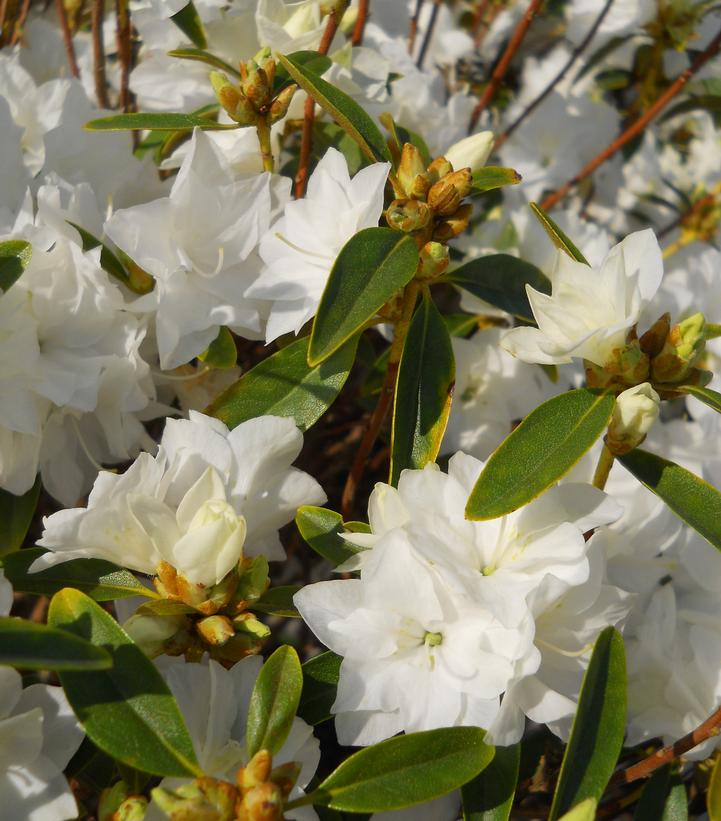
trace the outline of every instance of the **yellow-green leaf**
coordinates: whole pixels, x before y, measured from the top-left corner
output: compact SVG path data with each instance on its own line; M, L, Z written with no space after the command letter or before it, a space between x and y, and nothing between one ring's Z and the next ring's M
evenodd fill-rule
M688 394L693 396L716 411L721 413L721 393L705 387L693 386L684 386L682 389Z
M581 802L563 816L559 821L595 821L596 815L597 801L591 798Z
M721 755L716 760L713 769L707 792L706 800L709 817L709 821L721 821Z
M85 124L85 130L96 131L138 130L171 131L191 130L196 127L207 130L227 130L238 129L238 125L234 123L229 124L219 123L212 119L198 115L179 113L138 113L117 114L92 120Z
M518 172L511 168L494 166L485 166L478 169L472 173L472 184L471 197L485 192L506 186L519 184L522 180L521 176Z
M566 253L572 258L577 261L589 265L588 261L582 253L577 247L543 209L538 204L531 202L529 205L542 226L555 246Z
M22 274L30 262L32 255L32 247L29 242L22 240L5 240L0 243L0 291L6 292Z
M237 351L233 335L227 327L221 327L216 338L210 345L207 350L198 356L198 359L210 367L218 369L228 369L236 366L237 356Z
M312 506L300 506L297 512L295 521L302 538L314 551L327 560L334 566L341 564L350 558L361 549L346 541L341 535L345 528L341 515L329 509Z

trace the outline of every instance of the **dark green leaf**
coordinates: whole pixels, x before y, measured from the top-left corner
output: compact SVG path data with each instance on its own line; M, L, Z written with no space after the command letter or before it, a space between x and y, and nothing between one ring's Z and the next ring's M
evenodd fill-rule
M481 772L493 758L494 748L483 743L484 731L474 727L452 727L398 736L358 751L341 764L317 789L314 802L336 809L352 812L381 812L395 810L433 800L462 786Z
M303 687L297 715L312 725L316 725L332 718L330 709L335 700L342 658L331 652L327 651L311 658L302 665L303 679Z
M273 415L293 418L300 429L305 431L319 419L336 399L346 381L354 361L358 338L354 338L321 364L312 367L308 365L309 337L303 337L284 347L246 373L211 404L205 412L218 418L231 428L249 419L264 415Z
M85 130L96 131L140 130L168 131L191 130L196 127L207 130L226 130L235 129L239 127L236 123L227 124L219 123L207 117L192 114L176 113L139 113L118 114L92 120L85 124Z
M596 392L583 388L564 393L545 402L528 415L497 449L488 460L473 489L466 508L466 517L475 520L492 519L509 513L530 502L566 474L591 447L607 427L613 411L615 400L613 394Z
M221 327L216 338L210 345L207 350L198 356L198 359L210 367L218 369L228 369L234 367L237 361L237 351L233 335L227 327Z
M201 48L178 48L168 52L169 56L177 58L200 62L204 63L239 78L241 76L239 70L219 57L206 51Z
M319 121L314 120L312 154L313 158L318 162L331 146L340 152L345 158L349 173L353 175L366 164L366 159L356 142L341 128L333 122L323 120Z
M332 64L331 60L328 56L320 54L316 51L308 50L301 50L286 56L294 63L304 68L306 72L310 72L319 76L326 72ZM278 64L276 70L273 86L273 96L277 95L286 87L294 81L286 69L282 64Z
M526 292L526 285L530 285L536 290L547 294L551 294L551 284L547 277L534 265L518 258L507 254L493 254L467 262L452 271L443 278L477 297L529 323L535 323Z
M569 741L564 756L549 818L553 821L589 797L599 801L612 775L622 748L626 721L626 671L623 639L612 626L602 631L596 641L588 669L585 674Z
M633 821L684 821L687 817L687 797L683 783L674 771L673 773L669 764L655 771L645 785L633 816Z
M182 9L170 17L175 24L194 44L199 49L203 49L207 48L207 39L202 22L192 0L189 1Z
M110 670L89 673L60 672L60 679L70 704L87 734L98 747L125 764L155 775L168 776L202 776L185 723L176 703L157 669L107 612L79 590L67 588L55 594L50 604L48 622L51 626L63 629L107 650L112 658L113 666Z
M418 251L414 240L409 236L388 228L372 227L358 232L342 248L329 275L313 324L308 351L308 363L315 366L329 357L362 328L365 323L376 315L381 307L414 277L418 263Z
M32 254L32 247L29 242L22 240L6 240L0 242L0 290L5 292L17 281L30 262Z
M308 93L358 144L366 156L372 161L391 161L390 151L380 130L363 108L350 97L295 60L292 55L286 57L279 55L279 61L296 83Z
M422 302L412 319L399 365L392 422L390 484L395 486L403 469L420 469L437 458L450 413L452 394L455 381L455 363L450 337L443 319L429 295L425 294Z
M618 458L622 465L627 469L649 489L661 498L676 515L697 531L715 547L721 551L721 493L715 488L699 477L677 464L652 453L637 448L629 453Z
M513 803L518 775L520 755L520 743L509 747L497 747L493 760L477 777L462 787L463 821L508 821Z
M265 614L289 618L301 618L293 604L293 597L300 587L296 585L288 585L270 588L256 601L249 606L251 610Z
M296 651L288 645L282 645L264 663L252 693L248 711L246 742L248 756L252 758L260 749L267 749L274 755L281 749L287 737L297 711L303 685L303 679L301 667Z
M4 490L0 490L0 558L20 549L26 536L36 509L41 487L41 482L39 476L31 489L21 496L16 496Z
M472 173L472 187L471 196L477 195L487 191L510 185L514 185L518 184L522 181L522 177L518 172L511 168L494 166L483 166Z
M665 122L680 114L685 114L693 111L702 110L713 114L717 114L721 113L721 97L717 95L693 95L673 106L666 112L662 115L661 122Z
M301 506L297 512L295 521L302 538L310 547L334 566L341 564L361 550L344 539L340 535L345 529L341 515L333 511L324 508L312 506Z
M3 567L6 577L12 584L15 591L30 594L51 596L64 588L71 587L80 590L96 601L108 601L136 596L154 597L158 594L142 585L132 573L107 561L93 558L80 558L67 561L37 572L28 573L29 566L46 551L39 548L26 548L3 557Z
M572 258L577 261L588 265L589 263L581 252L569 238L541 207L531 201L530 207L555 246L566 253Z
M0 665L8 665L24 669L51 670L100 670L110 668L113 660L106 651L70 633L41 624L18 618L0 617Z
M711 389L697 386L683 386L683 390L688 394L693 396L716 411L721 413L721 394Z

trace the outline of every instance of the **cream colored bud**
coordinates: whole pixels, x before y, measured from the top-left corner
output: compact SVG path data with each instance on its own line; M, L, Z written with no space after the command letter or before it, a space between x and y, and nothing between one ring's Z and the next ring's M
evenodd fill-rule
M112 817L112 821L142 821L145 817L148 806L148 800L143 796L130 796L121 804Z
M428 205L420 201L399 199L392 202L386 211L386 221L392 229L409 233L425 228L430 222L432 218L432 213Z
M651 371L654 381L663 382L677 382L682 380L687 376L703 355L705 348L705 319L703 313L696 313L671 328L661 351L651 362Z
M462 201L471 191L472 182L470 169L464 168L447 175L433 185L428 192L427 202L436 213L442 216L450 216L458 209Z
M347 9L349 4L349 0L321 0L320 5L320 11L323 16L333 13L340 19Z
M136 613L126 621L123 627L133 640L149 658L153 658L163 653L169 640L184 626L184 616L156 616Z
M460 206L451 217L437 223L434 229L432 237L435 241L445 242L461 234L468 226L473 209L473 207L469 202Z
M606 443L610 451L615 455L619 456L629 452L642 443L651 428L659 415L660 407L660 397L648 381L625 390L617 397L611 421L609 425Z
M196 623L196 630L203 640L209 644L215 646L224 644L235 635L235 630L231 621L228 617L216 614L205 618Z
M419 258L420 262L418 275L424 279L433 279L441 275L449 266L450 259L448 247L437 241L430 241L423 246L420 251Z
M269 750L265 749L261 749L251 758L246 767L239 769L236 776L236 780L238 785L242 791L246 791L268 781L272 768L272 756Z
M242 798L240 818L250 821L280 821L283 817L283 798L280 788L273 783L267 782L251 789Z
M261 68L253 61L249 61L247 65L247 76L241 81L241 90L258 112L265 108L270 102L271 87L265 70Z
M339 26L342 33L347 37L351 36L355 27L358 15L358 6L349 6L346 10L341 19Z
M273 101L270 107L268 115L268 125L272 125L282 119L286 115L296 90L298 88L296 84L291 84L282 90Z
M409 142L403 145L398 171L398 179L407 196L419 199L424 197L430 186L430 179L426 171L424 163L419 150ZM419 176L421 181L417 183Z
M446 160L451 163L454 169L469 168L472 173L485 165L491 153L494 143L494 137L492 131L484 131L462 139L449 148L445 153Z
M432 184L440 180L440 179L453 172L453 166L445 157L441 156L434 159L428 167L427 171L430 177Z

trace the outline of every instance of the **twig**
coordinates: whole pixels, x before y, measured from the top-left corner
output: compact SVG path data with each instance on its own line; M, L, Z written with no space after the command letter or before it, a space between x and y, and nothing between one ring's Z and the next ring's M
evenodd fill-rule
M370 0L359 0L357 16L352 35L351 42L353 46L358 46L362 44L366 21L368 17Z
M503 54L494 69L490 80L483 92L471 115L468 130L469 135L473 131L481 114L492 100L506 74L511 61L520 46L533 19L545 0L531 0L526 11L516 27Z
M400 359L419 291L418 280L411 280L405 291L401 315L394 329L394 336L384 380L376 407L371 417L358 450L356 454L342 494L341 509L344 518L348 519L352 512L356 492L363 475L369 455L393 402Z
M416 64L419 69L422 69L423 64L434 31L442 0L434 0L434 4L431 10L429 20L423 38Z
M315 107L315 100L308 94L304 107L304 116L298 170L295 177L295 198L300 200L305 194L313 140L313 130ZM328 16L326 26L318 48L318 53L322 55L327 54L338 27L336 12L332 11Z
M516 119L495 142L495 149L499 148L543 101L564 77L591 42L612 5L613 0L606 0L605 4L581 43L574 49L567 61L558 73L543 90L521 113Z
M420 14L424 1L425 0L416 0L415 8L409 22L408 49L409 55L412 55L415 45L418 29L418 25Z
M17 44L22 36L24 24L29 12L30 4L30 0L24 0L14 25L14 29L10 41L10 45L13 46Z
M592 484L598 489L603 490L605 486L614 463L614 455L604 442L595 471Z
M132 44L130 18L128 6L128 0L116 0L116 38L118 58L120 66L119 103L120 108L126 113L130 110L132 102L129 86L129 78L132 66Z
M77 79L80 75L71 32L64 0L56 0L56 8L62 32L67 59L71 75Z
M103 37L104 0L93 0L91 14L91 20L93 51L94 78L97 101L100 108L109 108L105 67L105 57Z
M707 47L694 61L690 67L683 71L669 87L648 110L602 151L571 179L559 189L546 197L540 205L546 211L551 209L561 200L580 182L587 178L599 167L643 131L646 126L653 120L684 87L695 74L713 57L718 53L721 46L721 29Z
M712 737L719 735L721 722L721 706L714 713L694 730L674 743L662 748L636 764L615 773L610 782L611 785L627 784L650 775L657 769L671 762Z
M3 42L3 37L5 24L7 13L7 9L9 0L0 0L0 46Z

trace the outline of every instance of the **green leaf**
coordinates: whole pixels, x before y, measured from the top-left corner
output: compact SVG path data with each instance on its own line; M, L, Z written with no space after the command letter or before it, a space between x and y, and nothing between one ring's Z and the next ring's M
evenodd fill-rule
M601 631L596 641L591 659L582 684L578 706L568 744L565 752L549 818L553 821L587 798L600 799L612 775L622 748L626 721L626 671L623 638L612 626Z
M221 326L217 336L209 346L207 350L198 356L198 359L210 367L218 369L228 369L234 367L237 361L237 348L232 334L227 327Z
M513 803L517 783L520 757L520 743L507 747L497 747L493 760L477 777L463 786L461 791L464 821L508 821Z
M326 72L332 64L332 60L326 55L319 54L317 51L307 50L301 50L286 56L296 64L303 67L306 72L310 72L319 76ZM287 69L281 64L277 64L275 76L273 84L273 96L277 96L284 88L294 82Z
M685 788L677 773L673 772L669 764L655 771L645 785L633 816L633 821L684 821L687 817L687 797Z
M583 388L566 392L545 402L528 415L495 451L487 462L472 491L466 507L466 517L473 520L486 520L506 515L531 501L566 474L591 447L607 427L613 411L615 399L611 393L600 393Z
M189 1L182 9L170 17L175 24L194 44L197 48L202 49L207 48L207 39L202 22L192 0Z
M622 465L649 489L661 498L674 513L699 533L716 548L721 550L721 493L715 488L699 477L677 464L652 453L638 448L618 458Z
M367 161L356 142L341 128L333 122L324 120L313 120L313 131L312 157L317 163L322 158L331 146L343 154L350 174L355 175Z
M551 284L547 277L534 265L518 258L507 254L493 254L466 262L442 278L483 300L529 323L535 322L526 291L526 285L530 285L536 290L547 294L551 294Z
M292 55L285 56L279 55L279 62L298 85L302 88L356 141L363 152L371 161L391 161L390 151L381 132L375 123L357 102L294 59Z
M429 295L425 294L422 302L412 318L399 365L392 422L390 484L395 486L403 469L420 469L436 459L448 421L455 378L455 362L449 333L441 315Z
M65 631L19 618L0 617L0 665L8 665L24 669L51 670L103 670L112 666L112 659L105 650Z
M221 58L200 48L187 48L185 47L172 50L168 52L168 56L204 63L227 73L237 78L241 76L239 70Z
M95 131L139 130L172 131L191 130L196 127L207 130L230 130L238 128L237 123L224 124L200 115L177 113L137 113L118 114L89 121L84 126L86 130Z
M478 169L472 173L472 182L471 197L494 189L506 186L519 184L522 180L521 176L518 172L511 168L494 166L485 166Z
M588 798L578 804L563 816L559 821L595 821L596 815L597 801L592 798Z
M398 736L361 750L352 755L324 780L313 795L315 803L350 812L382 812L400 809L433 800L461 787L488 766L494 755L494 748L483 743L485 732L477 727L450 727Z
M707 339L712 339L716 338L721 337L721 324L706 323L704 327L704 337Z
M22 240L6 240L0 242L0 290L5 292L17 281L29 264L32 256L32 247L29 242Z
M251 369L214 401L205 412L219 419L232 429L242 422L263 415L273 415L293 418L300 429L305 431L318 421L338 396L353 366L358 339L354 338L322 363L312 367L308 365L309 337L303 337L286 346Z
M340 565L361 550L343 538L341 534L345 529L341 515L325 508L310 506L300 506L297 511L295 521L302 538L314 551L327 560L334 566Z
M16 592L51 596L64 588L70 587L80 590L96 601L110 601L139 595L154 598L157 594L140 583L132 573L107 561L93 558L80 558L61 563L41 571L29 573L28 569L33 562L46 551L39 548L26 548L3 557L3 567L6 577L11 583Z
M248 711L246 745L249 758L262 749L267 749L274 755L281 749L290 731L298 706L303 685L303 679L301 667L296 651L288 645L282 645L264 663L252 693Z
M706 803L709 816L709 821L721 821L721 757L718 757L713 767L706 797Z
M17 496L4 490L0 490L0 558L20 549L26 536L38 503L41 485L39 476L31 489L21 496Z
M330 709L335 700L339 678L342 658L331 651L327 651L311 658L302 665L303 681L303 686L297 714L301 718L313 726L328 720L332 717Z
M581 252L569 238L541 207L535 203L529 203L532 210L553 243L556 247L565 252L573 259L577 261L589 265L588 261Z
M50 604L47 621L51 626L63 629L107 650L112 658L113 666L110 670L89 673L60 672L60 679L66 695L85 732L98 747L125 764L155 775L166 776L201 776L190 736L178 707L159 672L110 615L91 599L78 590L67 588L55 594Z
M308 352L308 361L311 366L316 365L329 357L376 315L381 307L414 277L418 263L418 251L414 240L409 236L388 228L372 227L358 232L342 248L329 275L313 324Z
M693 396L717 412L721 413L721 394L711 389L697 386L683 386L684 392Z
M288 585L286 586L279 586L271 588L264 593L262 597L248 606L251 610L269 615L291 618L300 618L299 614L293 603L293 597L300 587L296 585Z

